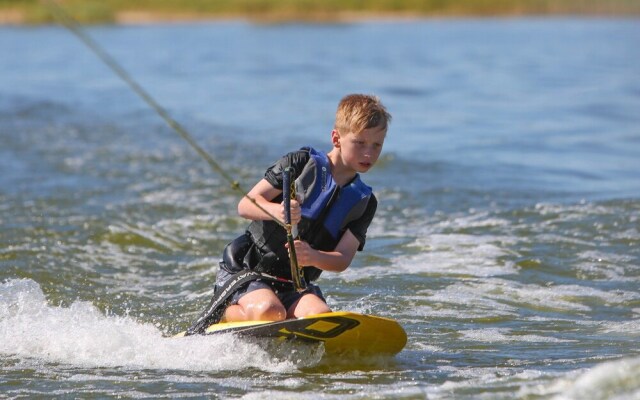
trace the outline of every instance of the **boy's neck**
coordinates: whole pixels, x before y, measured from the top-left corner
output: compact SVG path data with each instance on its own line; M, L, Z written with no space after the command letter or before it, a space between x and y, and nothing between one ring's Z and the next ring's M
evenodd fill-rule
M343 186L351 181L356 176L357 172L354 170L345 166L341 161L340 154L338 150L334 148L327 155L329 160L332 177L338 186Z

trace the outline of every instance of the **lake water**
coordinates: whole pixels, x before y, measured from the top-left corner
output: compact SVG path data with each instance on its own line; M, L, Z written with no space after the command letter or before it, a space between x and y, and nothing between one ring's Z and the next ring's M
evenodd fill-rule
M635 19L471 19L315 25L256 25L238 22L88 28L88 32L136 78L229 173L249 188L278 156L308 144L327 151L336 104L345 93L377 93L394 116L380 163L363 178L375 189L380 205L363 253L341 274L324 273L320 282L332 308L396 318L408 332L408 346L393 359L327 360L320 349L275 347L231 337L172 339L168 336L186 328L210 300L221 248L244 229L245 222L234 213L239 195L68 31L54 27L0 27L0 397L123 398L366 399L640 399L640 22Z

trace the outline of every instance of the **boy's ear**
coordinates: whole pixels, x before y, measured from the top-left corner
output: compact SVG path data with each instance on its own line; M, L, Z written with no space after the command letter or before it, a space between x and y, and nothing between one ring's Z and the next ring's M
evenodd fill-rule
M339 132L335 129L331 131L331 137L332 143L335 148L340 148L340 136Z

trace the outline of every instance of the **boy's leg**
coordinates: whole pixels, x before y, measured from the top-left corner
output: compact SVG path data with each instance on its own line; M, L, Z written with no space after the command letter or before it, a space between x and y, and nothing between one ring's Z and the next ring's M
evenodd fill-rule
M250 292L246 294L239 299L237 304L229 306L225 311L223 321L227 322L260 320L265 321L277 321L284 320L286 316L286 310L274 292L270 289L262 288Z
M317 295L310 293L305 294L288 309L287 318L299 318L315 314L326 313L331 311L327 304Z

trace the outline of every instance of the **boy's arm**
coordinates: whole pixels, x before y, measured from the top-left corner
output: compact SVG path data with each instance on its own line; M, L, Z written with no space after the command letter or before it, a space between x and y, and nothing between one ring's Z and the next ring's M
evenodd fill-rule
M279 189L273 187L266 179L262 179L246 194L268 212L279 219L281 222L284 221L284 207L282 203L275 203L271 201L283 192ZM251 220L268 220L273 218L268 215L245 196L240 201L238 205L238 214L244 218ZM290 209L291 207L291 219L293 224L298 223L301 218L301 210L297 201L291 200Z
M334 250L329 252L325 251L315 250L306 242L298 240L295 241L296 253L299 265L304 266L313 266L325 271L340 272L344 271L349 266L355 255L360 243L356 237L348 228L343 235L340 241Z

